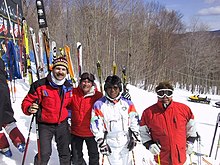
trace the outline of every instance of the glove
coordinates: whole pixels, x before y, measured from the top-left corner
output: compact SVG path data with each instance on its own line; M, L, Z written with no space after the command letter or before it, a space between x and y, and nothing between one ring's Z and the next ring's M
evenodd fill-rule
M101 154L108 156L112 153L111 149L107 143L105 142L107 141L102 138L101 138L97 140L97 143L100 149Z
M154 143L149 146L149 151L154 155L159 155L161 150L160 151L161 145L159 144Z
M186 153L190 155L191 154L193 153L194 146L192 142L188 141L187 140L186 147Z
M39 105L37 103L33 103L28 109L28 112L32 114L38 113L37 112L39 108Z
M128 147L129 151L134 150L132 149L136 146L137 142L133 137L131 137L128 144L127 149Z
M128 91L126 91L122 93L122 96L127 99L130 100L131 100L131 97Z
M129 150L130 151L136 146L137 142L140 142L139 137L138 139L139 133L137 132L135 132L131 130L131 129L130 127L128 131L129 139L128 146L127 147Z

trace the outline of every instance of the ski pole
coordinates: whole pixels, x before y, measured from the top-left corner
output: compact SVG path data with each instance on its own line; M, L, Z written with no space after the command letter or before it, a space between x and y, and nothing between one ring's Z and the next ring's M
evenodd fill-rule
M135 163L132 165L136 165L134 153L133 149L132 152L133 163Z
M35 115L33 115L31 121L29 129L28 136L25 149L23 156L22 163L22 165L24 165L24 164L26 157L27 152L30 139L30 133L32 129L33 122Z
M197 152L200 153L201 153L201 138L199 134L197 133L199 132L196 132L197 136ZM198 155L198 165L201 165L201 155Z
M37 141L38 155L37 153L38 157L38 162L42 162L41 161L40 150L40 144L39 133L38 124L37 117L35 118L36 124L36 129ZM36 114L35 115L36 117ZM40 163L38 163L38 164L39 164Z
M192 154L189 154L190 161L190 165L192 165L193 164L192 159Z
M104 133L104 137L103 140L106 140L107 133L109 132L105 131ZM103 153L102 160L102 165L104 165L104 159L105 155Z
M203 157L202 156L202 161L206 163L208 165L212 165L212 163L211 163Z
M38 155L37 153L38 159L38 163L39 165L41 161L41 157L40 154L41 156L40 152L41 154L40 149L40 145L39 130L39 126L38 128L39 124L38 126L37 114L35 112L34 116L35 116L36 130L37 141ZM39 104L39 99L36 99L35 102L37 104Z
M217 119L214 133L212 142L210 152L209 157L211 157L212 152L215 139L215 138L217 131L218 126L219 128L220 122L220 114L219 112Z
M158 165L161 165L160 156L160 155L159 153L157 157L158 159Z
M100 165L104 165L104 155L102 155L102 164Z
M218 152L218 150L220 147L220 132L219 135L218 142L216 150L215 159L216 160Z

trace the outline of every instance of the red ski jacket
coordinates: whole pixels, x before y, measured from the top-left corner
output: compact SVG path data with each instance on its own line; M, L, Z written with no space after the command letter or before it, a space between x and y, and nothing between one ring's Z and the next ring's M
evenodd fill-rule
M164 165L183 165L186 160L186 141L187 137L196 135L194 121L194 116L191 111L189 107L181 103L176 102L172 101L170 105L165 109L162 104L159 100L157 103L151 106L144 111L141 118L140 127L140 131L143 143L144 143L150 140L161 145L161 150L160 154L161 164ZM155 156L155 160L157 161L157 156Z
M39 107L40 107L37 113L37 117L39 122L55 124L58 124L65 120L68 116L68 113L67 106L70 106L72 94L72 85L66 80L63 86L58 86L52 82L50 73L48 76L33 83L28 93L24 99L22 103L22 109L25 115L30 115L32 114L28 112L28 108L32 105L32 103L38 100Z
M77 136L86 137L92 137L94 136L91 131L90 128L91 113L93 105L98 99L102 97L102 93L98 91L95 89L90 93L86 95L84 95L82 89L79 87L73 89L72 105L71 128L71 133Z

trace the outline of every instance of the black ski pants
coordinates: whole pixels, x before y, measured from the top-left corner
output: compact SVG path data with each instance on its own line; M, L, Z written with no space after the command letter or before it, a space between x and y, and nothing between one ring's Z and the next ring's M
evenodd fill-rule
M89 165L99 165L99 154L98 150L97 143L94 138L95 137L80 137L72 134L71 137L71 147L72 161L72 165L86 165L86 163L84 159L83 158L83 151L82 153L83 147L84 140L87 146L89 159Z
M70 165L70 158L69 139L70 134L69 132L68 125L67 121L63 121L62 123L58 124L51 124L39 123L39 129L40 149L40 159L41 157L40 165L47 165L49 161L52 151L52 139L54 135L55 137L55 141L57 145L57 147L59 158L60 165ZM36 163L38 162L35 162L36 165L38 165Z

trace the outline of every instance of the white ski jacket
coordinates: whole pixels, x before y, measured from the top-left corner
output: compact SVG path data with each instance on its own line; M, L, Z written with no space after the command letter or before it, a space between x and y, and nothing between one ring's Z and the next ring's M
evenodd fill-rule
M129 140L128 131L130 127L133 132L139 134L138 115L132 101L128 100L123 97L122 97L117 101L111 101L105 96L103 97L97 101L95 103L92 110L91 121L91 127L90 125L91 130L94 135L96 140L101 139L99 138L104 138L104 132L106 131L108 132L106 138L107 143L110 147L112 151L112 153L108 158L110 164L119 165L127 165L128 163L129 151L127 147Z

